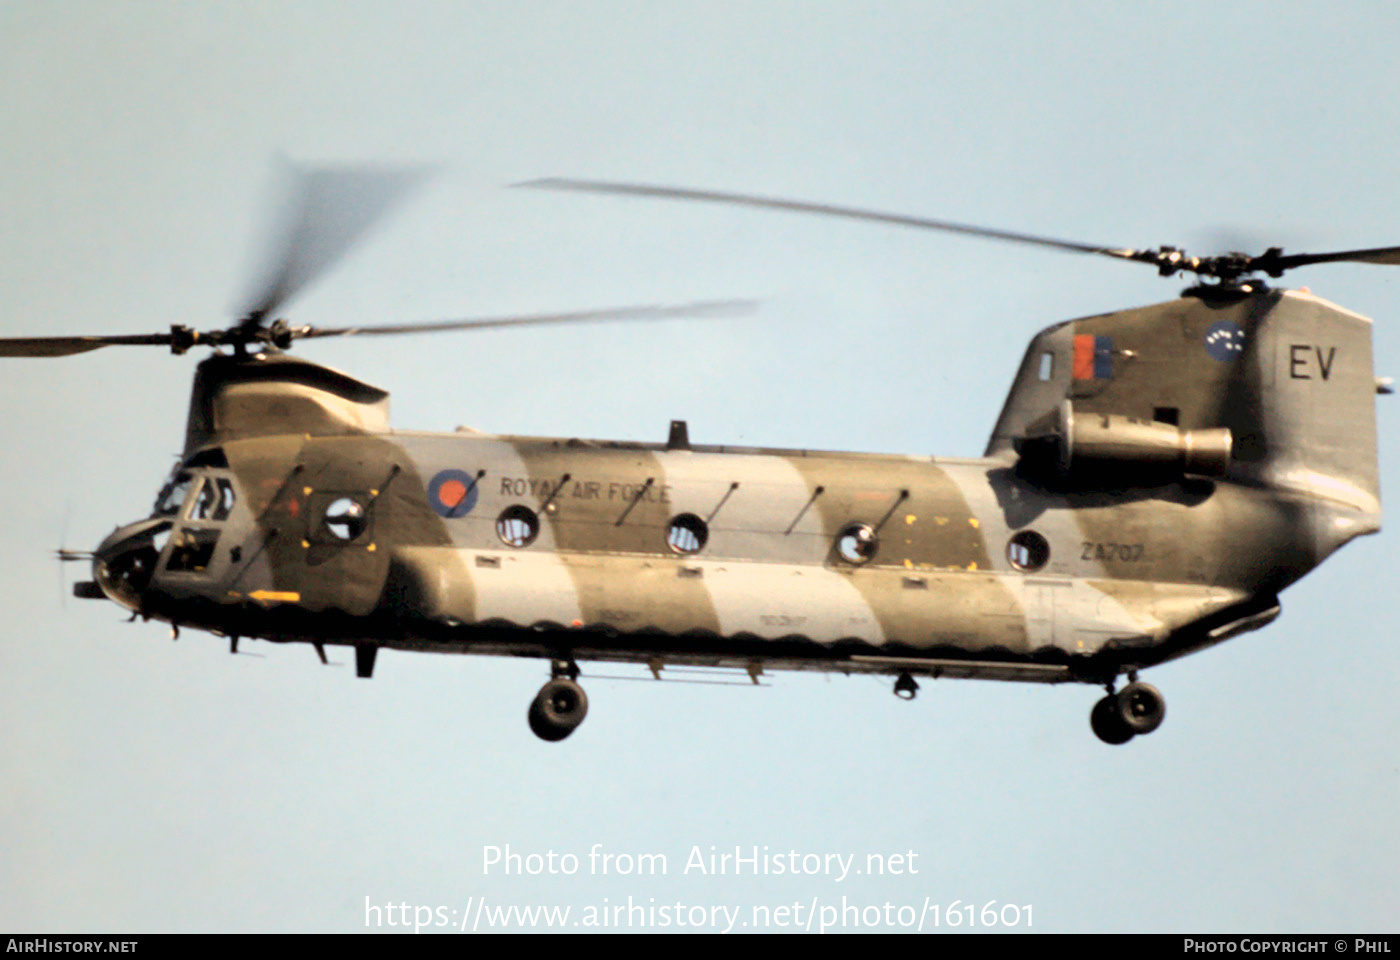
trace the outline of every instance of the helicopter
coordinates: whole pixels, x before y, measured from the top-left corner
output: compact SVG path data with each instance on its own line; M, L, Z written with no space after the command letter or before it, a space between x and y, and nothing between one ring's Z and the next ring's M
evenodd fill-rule
M1032 337L982 457L961 459L692 444L683 420L659 443L391 430L387 391L289 353L300 339L711 315L747 306L733 302L336 329L290 325L277 311L355 242L411 185L409 179L322 170L304 177L304 192L273 263L237 324L206 332L175 325L165 334L0 339L0 357L60 357L112 346L210 347L195 372L182 455L146 518L120 526L89 553L63 550L60 558L91 560L93 579L73 586L77 597L114 601L133 615L227 638L309 643L325 663L327 645L352 646L358 677L372 678L379 649L523 657L548 660L550 677L526 710L530 729L547 742L568 738L589 712L579 663L641 664L658 680L695 668L735 671L756 685L770 669L889 676L896 696L913 700L921 679L964 678L1102 686L1089 726L1104 743L1121 745L1162 725L1166 700L1139 672L1270 624L1280 613L1279 593L1352 539L1381 530L1374 396L1391 390L1373 371L1370 320L1304 291L1272 288L1264 281L1305 265L1344 261L1400 265L1400 247L1304 254L1192 256L1181 250L1104 247L945 221L752 195L584 180L538 180L517 186L756 207L956 233L1149 264L1164 277L1196 276L1176 300L1057 323ZM326 200L335 185L360 205L348 214Z

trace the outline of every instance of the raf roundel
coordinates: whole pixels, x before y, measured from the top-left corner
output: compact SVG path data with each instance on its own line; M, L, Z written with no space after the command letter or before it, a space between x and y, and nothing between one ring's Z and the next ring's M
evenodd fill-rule
M427 487L428 501L435 512L446 518L458 518L466 516L475 506L479 496L477 478L461 470L449 469L438 472L433 478Z
M1238 357L1243 350L1246 335L1243 329L1230 320L1220 320L1210 326L1204 338L1205 350L1215 361L1228 362Z

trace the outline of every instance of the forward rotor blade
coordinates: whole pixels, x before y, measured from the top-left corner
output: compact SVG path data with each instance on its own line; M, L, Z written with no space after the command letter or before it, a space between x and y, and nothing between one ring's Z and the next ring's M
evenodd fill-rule
M0 338L0 357L59 357L79 354L114 345L145 345L168 346L173 342L170 333L149 335L56 337L24 338Z
M339 260L383 217L432 174L431 168L352 166L305 168L282 161L279 177L283 182L283 201L267 252L267 261L239 307L239 315L257 320L283 306Z
M872 221L900 226L943 231L1078 252L1106 255L1122 259L1137 259L1139 251L1123 248L1112 248L934 219L916 217L855 208L725 192L561 178L548 178L515 184L521 187L686 200L727 204Z
M576 323L712 318L729 317L750 313L758 306L756 301L734 300L730 301L708 301L674 306L656 305L605 309L579 312L452 320L400 325L382 325L336 328L293 328L293 339L359 335L384 335L441 332L459 330Z

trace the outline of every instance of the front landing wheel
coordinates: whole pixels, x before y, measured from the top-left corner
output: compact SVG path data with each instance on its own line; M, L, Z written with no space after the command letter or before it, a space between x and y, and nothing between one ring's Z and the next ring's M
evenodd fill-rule
M555 677L543 685L529 709L528 718L531 730L544 741L557 742L569 736L577 726L583 722L588 710L588 698L579 684L568 677Z
M1097 702L1091 712L1090 720L1093 731L1103 742L1113 745L1120 745L1127 742L1133 738L1134 732L1123 720L1120 714L1118 696L1110 694Z

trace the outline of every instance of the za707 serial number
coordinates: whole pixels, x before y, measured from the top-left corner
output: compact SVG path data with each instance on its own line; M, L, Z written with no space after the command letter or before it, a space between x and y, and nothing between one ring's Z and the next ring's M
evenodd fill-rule
M974 903L963 904L960 900L956 900L941 909L939 904L926 904L925 916L932 915L933 926L959 927L964 926L974 927L978 926L989 927L999 926L1014 927L1023 924L1028 927L1033 925L1032 905L1019 905L1008 903L997 909L997 901L989 901L978 910Z

